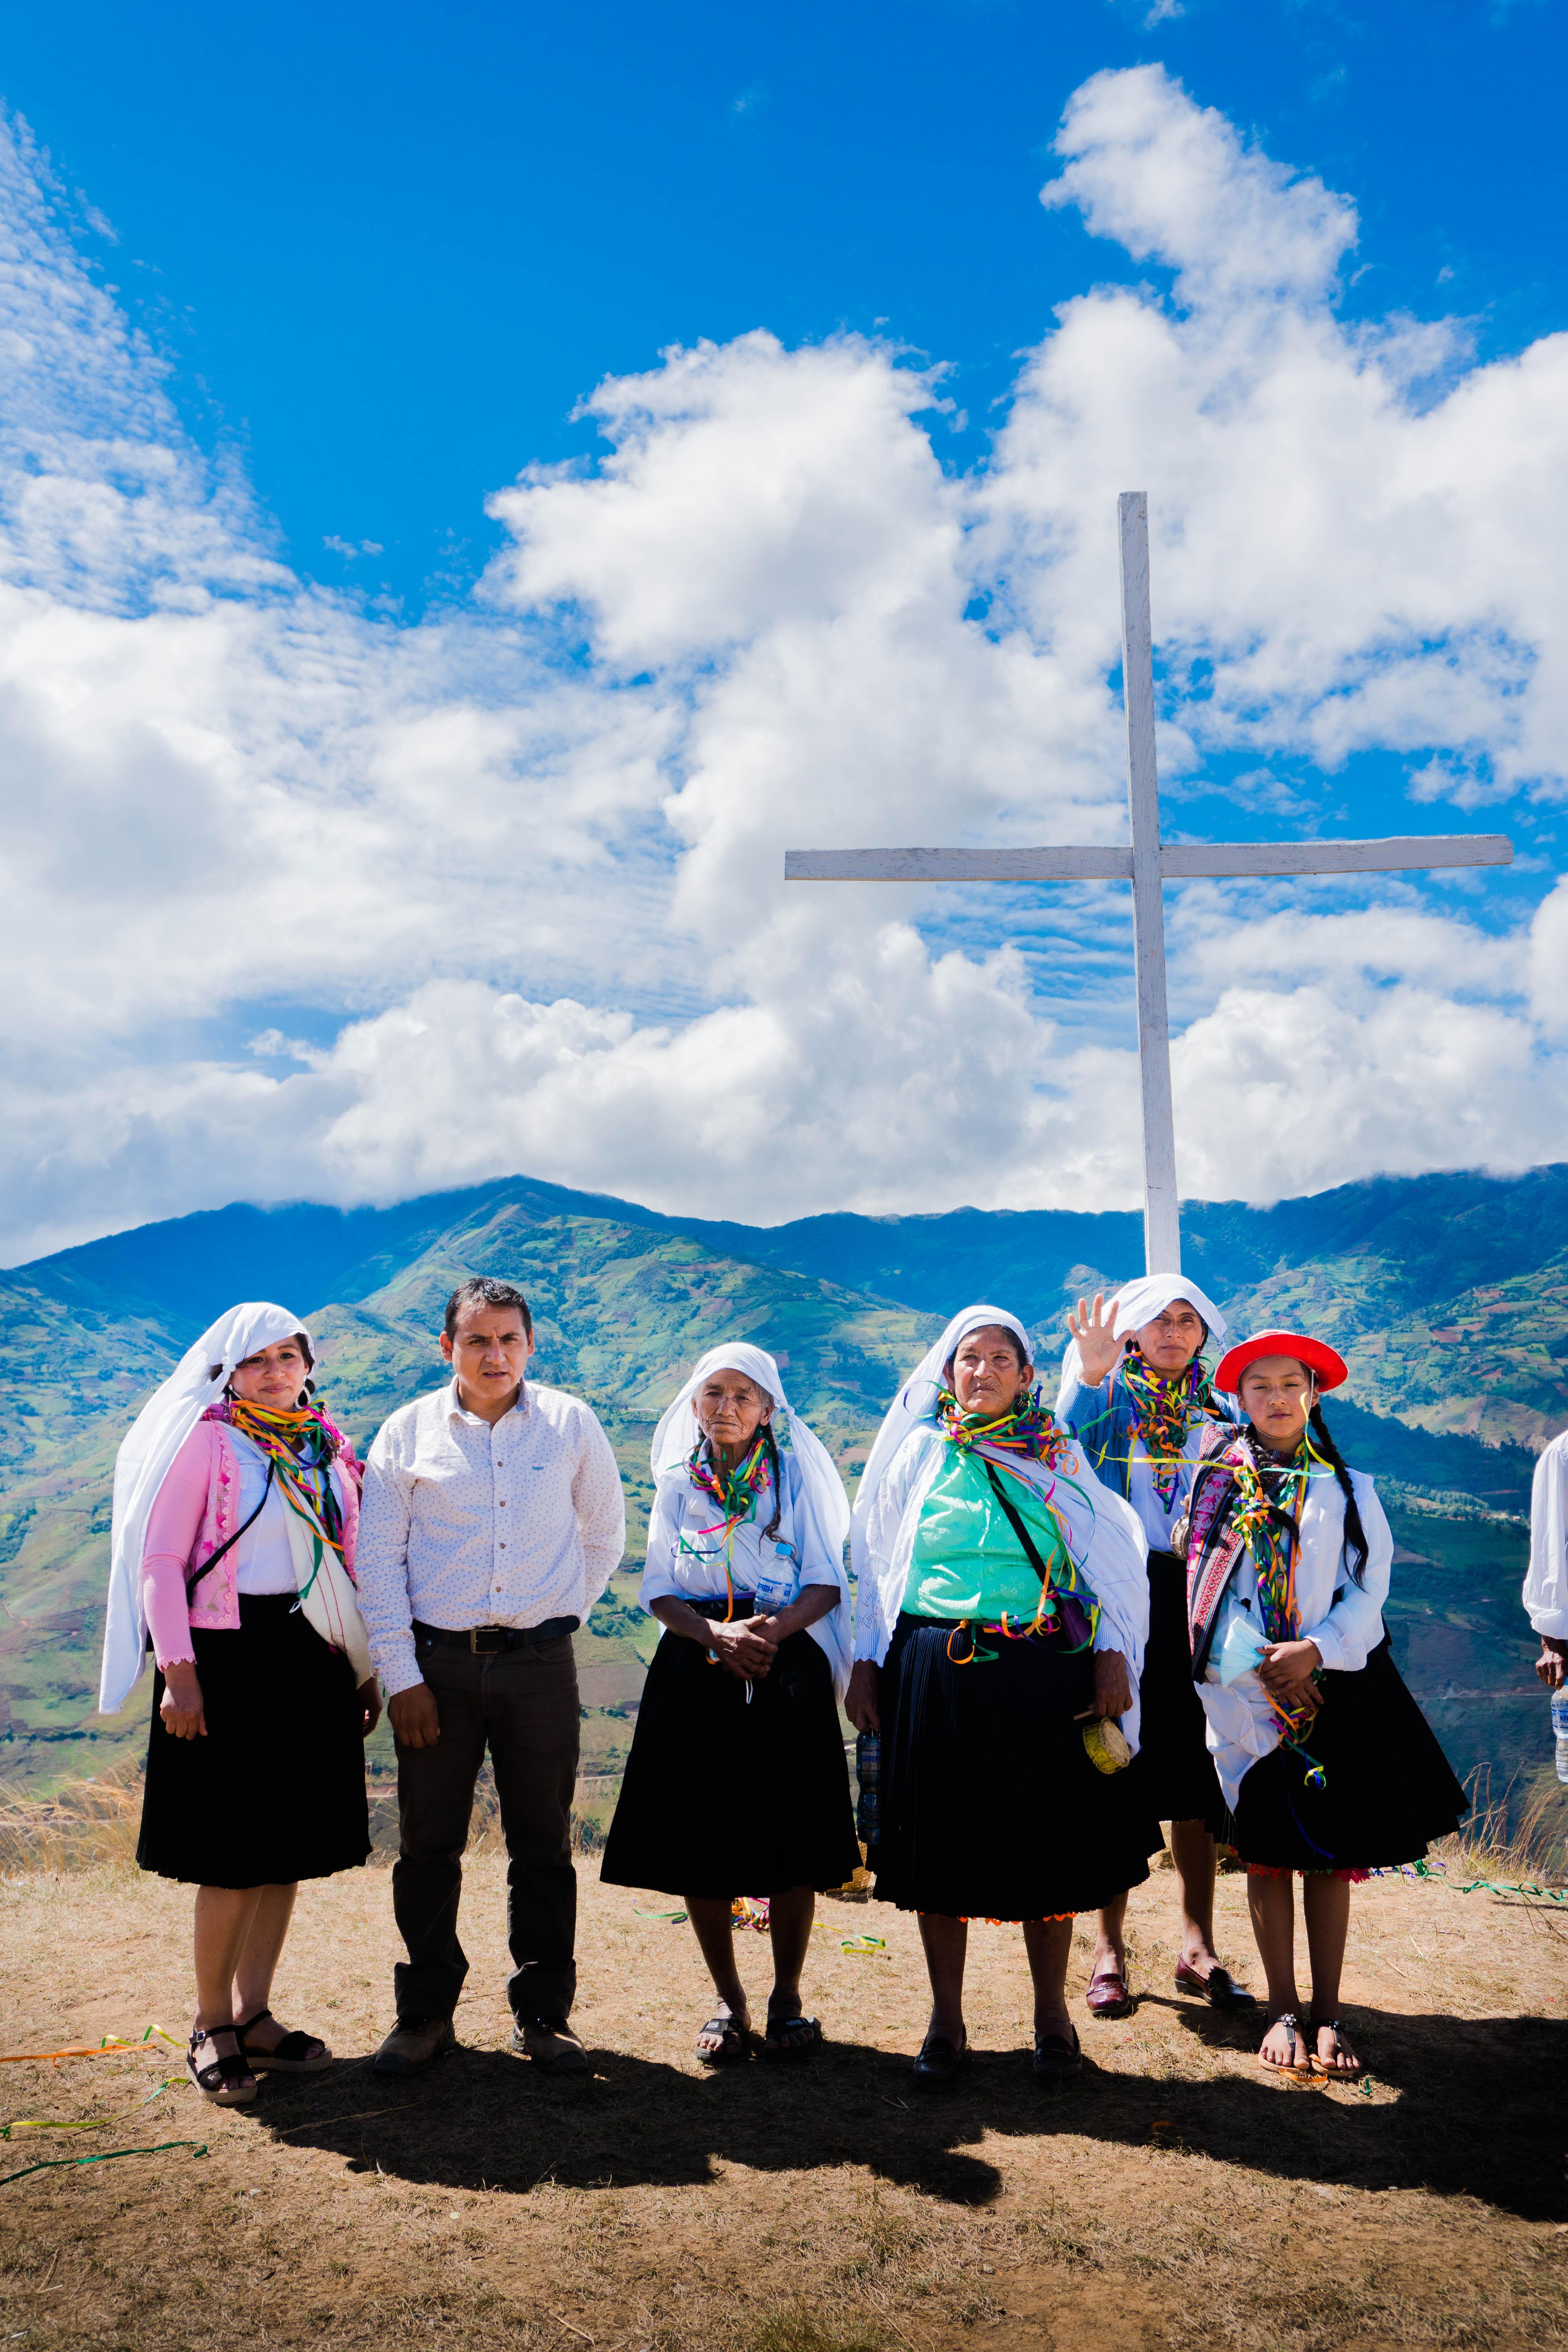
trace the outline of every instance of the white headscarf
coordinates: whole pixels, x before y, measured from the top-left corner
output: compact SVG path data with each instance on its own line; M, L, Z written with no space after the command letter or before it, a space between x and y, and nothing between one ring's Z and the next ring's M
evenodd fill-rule
M1113 1297L1112 1336L1123 1339L1145 1326L1177 1300L1191 1305L1207 1326L1211 1336L1217 1340L1225 1338L1227 1327L1222 1313L1195 1284L1179 1273L1151 1274L1123 1285ZM1069 1339L1063 1360L1061 1386L1064 1391L1069 1384L1085 1385L1077 1339Z
M217 1402L235 1367L268 1346L307 1332L300 1318L274 1304L247 1301L217 1319L186 1352L173 1373L145 1404L118 1451L113 1485L111 1558L99 1706L105 1715L118 1712L140 1678L145 1663L146 1633L141 1570L148 1524L154 1501L180 1448L208 1406Z
M945 1383L945 1368L966 1336L981 1328L998 1327L1014 1332L1019 1340L1022 1361L1031 1361L1033 1351L1026 1328L1010 1312L982 1303L964 1309L952 1320L895 1397L873 1444L858 1489L853 1516L857 1575L861 1571L860 1549L872 1502L905 1440L917 1426L934 1421L936 1401Z
M740 1371L772 1400L774 1409L769 1424L781 1454L793 1456L798 1466L805 1498L821 1534L839 1562L839 1579L844 1599L840 1607L807 1629L829 1659L839 1696L847 1686L850 1643L847 1586L842 1566L843 1545L850 1528L850 1508L840 1473L824 1444L790 1406L776 1361L771 1354L750 1343L731 1342L707 1350L658 1424L651 1445L651 1465L656 1480L685 1475L688 1462L702 1433L694 1409L695 1395L704 1381L719 1370Z
M683 1471L701 1435L694 1407L696 1391L713 1372L726 1369L739 1371L770 1397L774 1408L770 1425L779 1449L794 1454L820 1529L830 1544L841 1548L849 1529L850 1509L841 1475L823 1444L790 1406L773 1356L750 1343L737 1342L714 1347L700 1359L684 1386L660 1419L652 1440L651 1463L655 1479Z

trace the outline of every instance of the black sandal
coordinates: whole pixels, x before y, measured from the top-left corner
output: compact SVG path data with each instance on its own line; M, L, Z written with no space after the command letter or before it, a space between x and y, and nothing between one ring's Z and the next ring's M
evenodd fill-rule
M739 2025L732 2016L713 2016L699 2031L704 2036L716 2034L721 2037L717 2047L709 2050L699 2046L697 2055L700 2063L716 2068L744 2057L749 2028Z
M258 2084L241 2052L222 2054L216 2048L216 2035L226 2032L238 2034L236 2027L221 2027L211 2030L197 2028L193 2031L187 2052L186 2065L191 2080L208 2102L229 2107L251 2103L258 2095ZM205 2042L214 2053L208 2063L198 2068L196 2053Z
M310 2073L324 2070L333 2063L331 2049L319 2038L296 2030L287 2033L274 2050L268 2051L247 2045L246 2036L256 2026L273 2016L269 2008L266 2008L236 2028L241 2057L248 2063L253 2072L270 2071Z
M801 2056L824 2041L819 2020L797 2012L787 2017L776 2014L770 2008L763 2041L764 2056L773 2059Z

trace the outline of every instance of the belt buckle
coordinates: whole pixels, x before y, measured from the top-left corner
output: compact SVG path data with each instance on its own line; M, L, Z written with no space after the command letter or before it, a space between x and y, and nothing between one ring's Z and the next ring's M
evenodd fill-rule
M477 1627L469 1629L468 1635L470 1654L479 1656L499 1655L506 1646L505 1630L494 1627ZM480 1647L480 1633L495 1637L494 1646Z

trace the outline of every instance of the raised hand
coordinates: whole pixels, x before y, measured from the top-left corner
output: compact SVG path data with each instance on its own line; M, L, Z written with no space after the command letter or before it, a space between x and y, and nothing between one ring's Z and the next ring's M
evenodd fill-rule
M1108 1309L1103 1292L1096 1294L1091 1310L1086 1298L1080 1297L1076 1314L1069 1310L1067 1322L1078 1347L1086 1383L1093 1388L1102 1382L1122 1354L1122 1342L1113 1335L1114 1298Z

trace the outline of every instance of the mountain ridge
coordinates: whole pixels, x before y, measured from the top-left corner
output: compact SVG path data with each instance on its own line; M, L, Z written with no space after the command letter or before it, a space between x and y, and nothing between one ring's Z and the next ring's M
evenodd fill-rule
M792 1394L853 1482L888 1398L957 1302L988 1296L1027 1316L1048 1395L1068 1300L1081 1285L1110 1284L1141 1264L1139 1221L1122 1213L952 1212L928 1218L832 1216L771 1229L680 1218L518 1177L371 1211L235 1206L76 1246L0 1278L0 1771L38 1781L114 1762L144 1738L145 1684L131 1717L107 1720L93 1714L115 1447L140 1402L201 1328L240 1295L284 1297L317 1333L325 1404L362 1446L388 1412L447 1377L435 1340L446 1296L468 1273L505 1274L521 1284L536 1313L538 1377L582 1392L604 1419L623 1473L629 1514L628 1559L577 1641L584 1701L584 1770L612 1780L624 1755L653 1632L635 1601L650 1486L647 1445L653 1421L692 1360L721 1333L756 1339L778 1356ZM1346 1457L1377 1475L1403 1550L1388 1614L1396 1650L1460 1770L1485 1763L1529 1777L1544 1748L1520 1594L1533 1438L1568 1417L1560 1354L1568 1260L1555 1245L1568 1202L1568 1169L1501 1184L1491 1179L1384 1180L1268 1212L1201 1204L1184 1219L1193 1273L1242 1328L1300 1319L1344 1348L1353 1373L1330 1416ZM383 1736L372 1769L392 1769Z
M1568 1169L1556 1162L1508 1178L1467 1171L1414 1178L1379 1177L1259 1210L1237 1202L1184 1204L1184 1254L1193 1278L1219 1298L1238 1328L1305 1317L1351 1360L1350 1393L1361 1406L1426 1429L1538 1447L1568 1423ZM769 1228L679 1216L519 1175L373 1210L239 1203L107 1236L11 1269L0 1283L31 1286L91 1315L138 1313L171 1330L181 1321L199 1328L240 1295L353 1304L380 1287L425 1247L494 1206L521 1211L540 1223L574 1215L689 1238L711 1252L827 1279L891 1305L944 1316L963 1297L998 1297L1059 1349L1065 1307L1079 1288L1114 1285L1142 1265L1141 1221L1129 1212L957 1210L908 1217L836 1213Z

